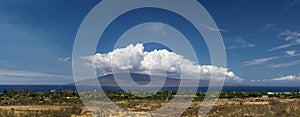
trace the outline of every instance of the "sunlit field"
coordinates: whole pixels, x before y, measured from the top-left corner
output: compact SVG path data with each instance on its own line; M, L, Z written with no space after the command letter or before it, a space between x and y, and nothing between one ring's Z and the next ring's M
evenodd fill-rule
M83 94L80 94L88 97L83 97L85 102L89 106L84 106L81 99L76 91L67 91L43 93L20 91L5 91L0 94L0 116L11 117L29 117L51 116L62 117L81 116L85 117L102 116L149 116L146 112L161 108L171 101L177 92L161 91L152 96L144 97L136 97L130 94L123 92L107 92L103 93L97 92L80 92ZM295 117L300 115L300 109L298 105L300 105L299 93L295 92L287 93L269 94L262 92L222 92L218 101L214 104L212 109L206 116L210 117L229 116L237 117L244 116L282 116L280 117L291 116ZM202 102L206 93L197 93L192 103L181 116L198 116L198 111L202 105ZM128 111L119 110L118 112L110 110L111 105L116 105ZM101 99L105 94L112 102L101 101ZM175 104L179 106L183 104L180 101ZM159 115L151 115L155 117ZM175 109L177 107L170 107Z

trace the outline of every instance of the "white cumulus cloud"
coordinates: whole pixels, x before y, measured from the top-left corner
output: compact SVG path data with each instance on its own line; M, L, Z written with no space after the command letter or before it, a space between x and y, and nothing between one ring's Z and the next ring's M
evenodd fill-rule
M183 56L166 50L156 50L148 52L144 51L144 44L137 44L135 45L131 44L124 48L120 48L116 49L111 52L102 54L100 53L90 56L82 57L82 59L87 60L88 64L93 66L98 69L102 70L103 74L111 73L113 69L117 71L128 71L136 73L149 73L147 74L156 73L166 73L170 74L174 76L178 76L183 73L188 78L209 78L212 76L219 78L225 77L228 81L229 80L239 81L244 80L234 74L233 72L226 68L209 65L199 65L194 62L187 59Z

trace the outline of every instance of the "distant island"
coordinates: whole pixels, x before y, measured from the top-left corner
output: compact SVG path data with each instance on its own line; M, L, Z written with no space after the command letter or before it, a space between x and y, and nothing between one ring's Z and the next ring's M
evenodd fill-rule
M76 83L76 85L97 86L100 82L101 86L118 86L118 85L115 80L113 74L106 74L108 75L100 76L102 77L88 79L77 82ZM134 73L130 73L130 75L133 81L135 81L137 84L144 85L151 81L151 77L164 79L163 76L151 76L146 74ZM182 79L174 78L170 76L167 76L166 79L166 83L165 81L164 87L174 87L179 86L180 82L184 82L184 84L189 84L190 82L194 82L195 80L191 78L189 79ZM241 83L224 82L224 86L248 86L250 85L240 84ZM200 80L199 82L199 86L208 86L210 82L209 80ZM115 74L119 76L124 76L125 73L118 73L120 74ZM71 83L67 85L74 85L75 83ZM184 85L187 87L190 85Z

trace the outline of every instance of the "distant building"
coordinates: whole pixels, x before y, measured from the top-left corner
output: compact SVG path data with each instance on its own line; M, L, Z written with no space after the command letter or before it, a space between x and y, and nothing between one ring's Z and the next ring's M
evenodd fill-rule
M272 92L267 92L268 95L274 95L276 93Z
M50 90L51 94L52 93L56 92L56 90Z

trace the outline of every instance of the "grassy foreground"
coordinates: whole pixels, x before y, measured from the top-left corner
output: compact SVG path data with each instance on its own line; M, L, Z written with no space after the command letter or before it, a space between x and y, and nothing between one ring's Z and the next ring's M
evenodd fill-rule
M143 116L148 116L145 112L157 109L167 105L177 92L161 91L154 95L146 97L136 97L124 92L107 92L103 93L95 92L84 92L83 100L88 103L89 109L93 110L91 113L83 104L76 91L66 90L67 91L42 93L23 91L3 91L0 95L0 116L3 117L71 117L69 116L78 117L92 117L92 115L107 116L134 116L138 115ZM237 117L246 116L251 117L255 116L260 117L295 117L300 116L300 100L298 92L270 94L263 92L222 92L219 99L212 108L212 110L205 116L212 117L217 117L222 116L227 117ZM192 103L181 116L198 116L198 111L202 105L203 99L206 94L204 93L197 93ZM124 109L116 111L108 110L115 104ZM107 95L112 102L100 101L103 95ZM184 104L179 101L175 104L179 107ZM123 110L131 110L128 112ZM151 115L155 117L159 115ZM111 113L106 113L111 111Z

